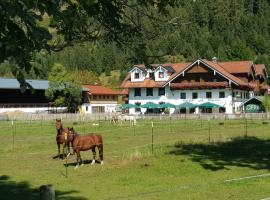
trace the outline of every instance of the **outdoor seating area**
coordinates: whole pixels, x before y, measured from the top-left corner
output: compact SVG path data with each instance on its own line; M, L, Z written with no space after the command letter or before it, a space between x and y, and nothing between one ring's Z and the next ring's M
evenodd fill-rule
M142 114L167 114L178 113L182 114L207 113L221 113L225 112L225 108L224 107L217 104L211 102L207 102L200 104L194 104L189 102L185 102L181 104L177 105L168 102L164 102L157 104L158 103L148 102L146 103L141 105L137 104L133 104L127 103L129 104L122 104L120 107L121 110L126 112L130 109L135 109ZM140 111L142 107L146 111L144 112Z

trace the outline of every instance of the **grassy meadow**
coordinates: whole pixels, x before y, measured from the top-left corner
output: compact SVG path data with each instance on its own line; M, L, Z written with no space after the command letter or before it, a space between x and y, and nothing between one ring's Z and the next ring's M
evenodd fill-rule
M85 165L76 170L74 168L75 156L71 156L65 161L53 159L57 152L57 148L55 140L56 133L54 121L15 121L12 126L12 121L0 121L1 132L0 137L1 144L0 149L0 200L32 200L39 198L39 185L52 184L57 193L57 199L67 200L116 199L148 199L152 200L171 199L265 199L270 197L270 149L270 121L254 120L187 120L183 119L165 120L153 119L153 130L151 120L145 120L139 119L135 127L129 127L130 124L112 125L107 121L100 121L98 127L91 124L99 122L78 122L64 121L64 127L73 126L79 133L83 134L92 132L101 133L104 139L104 166L96 164L92 166L88 164L92 158L92 151L82 152L82 158L87 161ZM153 131L153 147L152 144L152 129ZM253 176L267 174L260 177Z

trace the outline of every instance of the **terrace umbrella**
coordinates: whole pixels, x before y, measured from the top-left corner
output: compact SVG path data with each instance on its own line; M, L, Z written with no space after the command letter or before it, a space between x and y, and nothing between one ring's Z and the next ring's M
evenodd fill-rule
M205 102L207 103L203 103L197 106L200 108L218 108L222 107L222 106L209 102Z
M176 105L169 103L163 103L165 104L160 104L160 108L176 108Z
M187 102L183 103L179 105L175 106L180 109L185 109L183 108L187 109L190 109L195 108L198 106L196 104L188 103L190 102Z
M161 105L151 102L147 102L146 104L139 106L142 108L152 109L161 108Z
M186 102L184 103L182 103L177 106L177 108L181 109L184 108L189 109L198 107L197 106L197 105L192 103Z
M123 104L119 107L123 110L131 108L139 108L139 106L138 105L130 104Z
M180 109L186 109L187 110L188 109L189 110L197 107L197 105L192 103L187 102L183 102L185 103L182 103L177 106L176 107Z

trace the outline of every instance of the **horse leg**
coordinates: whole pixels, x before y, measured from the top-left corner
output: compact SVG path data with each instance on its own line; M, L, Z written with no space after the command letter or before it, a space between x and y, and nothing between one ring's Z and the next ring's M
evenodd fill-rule
M101 163L102 166L103 164L103 144L99 144L101 145L98 145L99 155Z
M58 159L60 159L60 143L57 142L58 152Z
M66 148L66 144L64 143L62 147L62 159L64 160L66 156L65 150Z
M76 161L77 159L77 163L75 169L77 169L79 167L82 160L80 155L80 151L79 150L75 150L77 156Z
M92 159L91 165L93 165L95 162L96 155L95 146L92 148L93 157L93 161Z

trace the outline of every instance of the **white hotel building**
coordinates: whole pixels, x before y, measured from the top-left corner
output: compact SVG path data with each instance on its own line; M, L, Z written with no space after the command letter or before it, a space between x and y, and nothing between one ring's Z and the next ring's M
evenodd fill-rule
M201 109L181 110L183 112L199 113L202 112L221 112L229 114L246 110L245 103L254 100L258 101L257 96L263 96L268 90L268 86L266 81L267 77L267 73L264 64L256 65L251 61L220 62L216 60L211 61L207 60L199 59L191 63L180 63L158 64L151 65L151 69L147 68L143 65L135 65L122 83L122 88L128 89L128 95L129 103L133 104L142 105L148 102L151 102L159 104L164 103L171 103L177 105L185 102L189 102L198 105L206 102L210 102L221 106L217 109ZM145 113L151 111L144 108L139 109L129 109L130 114L134 114L137 112ZM171 113L181 112L176 109L170 109Z

